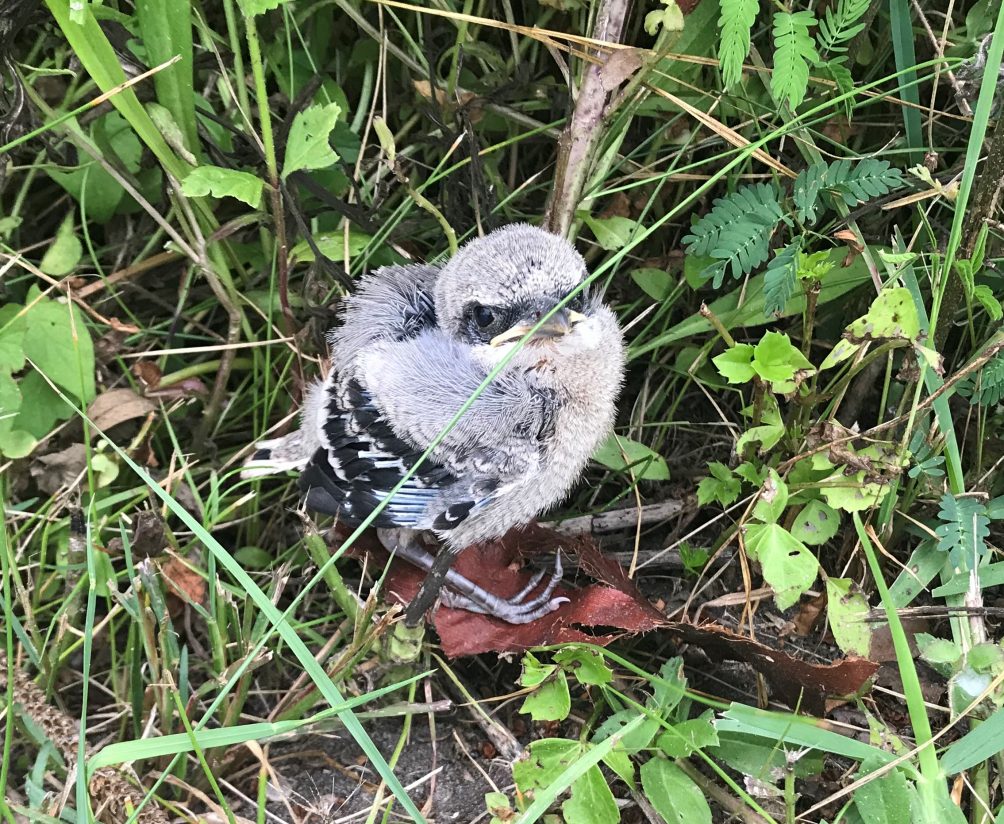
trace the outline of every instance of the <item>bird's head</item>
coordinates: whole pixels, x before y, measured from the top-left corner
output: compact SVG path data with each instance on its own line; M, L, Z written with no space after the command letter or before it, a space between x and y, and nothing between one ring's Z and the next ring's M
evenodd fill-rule
M583 259L569 243L561 237L525 224L514 224L468 242L446 265L437 279L435 290L436 314L442 328L458 340L475 348L485 362L497 362L547 314L581 284L587 273ZM593 335L591 315L602 306L581 291L547 320L536 332L526 348L529 359L564 351L588 349Z

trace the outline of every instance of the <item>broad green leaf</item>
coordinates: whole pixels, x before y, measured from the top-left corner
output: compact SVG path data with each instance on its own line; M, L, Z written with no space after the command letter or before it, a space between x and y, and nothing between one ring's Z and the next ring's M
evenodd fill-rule
M528 652L524 654L522 661L522 672L519 679L520 685L524 687L535 687L542 683L554 673L557 669L557 665L553 664L544 664L531 653Z
M555 801L562 791L570 786L609 754L618 743L618 738L611 738L597 745L583 745L578 742L563 742L557 739L548 739L530 744L529 758L518 760L513 766L513 778L522 791L524 785L520 779L528 779L540 787L533 790L532 801L522 814L527 822L537 821ZM549 780L541 782L543 753L537 753L537 744L546 744L550 741L555 741L560 745L571 745L559 759L562 763L556 765L551 760ZM643 716L638 715L632 723L624 730L628 733L641 722Z
M786 334L775 332L767 332L755 347L751 366L763 380L770 382L773 390L780 393L792 392L795 388L795 378L800 374L808 375L815 371L812 365L805 357L800 350L793 345Z
M845 338L840 338L823 360L819 368L821 371L832 368L852 357L862 348L862 344L853 342Z
M562 811L566 822L582 822L582 824L618 824L621 819L615 799L599 767L594 765L571 785L571 797L562 804Z
M677 656L668 659L660 666L658 678L652 681L653 692L651 696L646 702L647 707L662 717L667 717L672 710L678 706L685 696L686 682L682 657Z
M851 579L837 578L827 578L826 583L828 620L831 631L838 645L844 652L865 658L869 656L872 633L871 626L869 622L870 608L868 601Z
M758 738L779 754L779 760L775 757L766 758L762 752L739 767L726 759L728 763L746 774L764 776L755 767L757 760L761 766L783 766L785 749L809 748L859 761L871 757L879 758L882 763L888 763L894 756L872 745L825 728L825 722L792 713L774 712L733 703L716 722L716 727L723 744L716 753L724 756L734 734L741 734L741 740L756 744ZM795 774L801 776L818 772L821 766L813 767L811 758L798 760Z
M183 156L187 154L194 166L196 159L191 153L199 151L193 71L194 64L193 41L193 4L185 0L137 0L135 6L140 35L150 66L158 66L173 58L178 58L172 65L157 72L153 78L158 102L170 117L171 129L177 129L178 137L169 137L164 128L164 118L159 118L148 104L147 110L170 144Z
M485 794L484 798L486 811L493 817L492 822L500 821L504 818L507 821L513 818L513 814L510 800L506 794L501 792L490 792Z
M589 685L600 685L610 683L613 677L612 671L606 664L602 656L596 650L580 646L568 646L554 655L554 661L575 677L580 684Z
M812 466L816 470L831 470L830 474L819 480L819 493L829 506L847 512L863 511L878 505L888 493L889 489L887 485L873 481L866 481L866 472L863 470L847 475L843 466L836 468L826 455L818 453L809 458ZM869 447L856 453L861 457L874 459L878 457L878 449Z
M83 251L82 245L74 230L74 210L70 210L65 217L58 228L52 244L48 247L39 264L39 269L46 274L56 277L61 277L70 273L79 262Z
M888 487L882 484L873 482L864 482L865 472L860 472L850 476L836 474L825 481L825 485L820 487L819 492L830 506L846 512L859 512L878 506L889 492Z
M50 433L57 422L70 418L73 414L73 409L58 395L36 370L29 370L19 379L19 386L22 397L22 405L12 427L28 433L38 440Z
M90 465L95 474L96 487L100 488L104 488L111 484L118 476L120 468L118 462L105 453L100 452L96 452L92 454ZM109 578L114 577L109 556L106 554L102 553L108 562Z
M88 403L95 397L94 362L93 344L82 314L72 303L40 297L37 289L33 287L28 293L25 334L23 340L25 356L50 379L82 403Z
M781 518L787 505L789 495L787 486L774 469L769 469L756 502L753 513L754 517L765 523L775 523Z
M34 450L38 442L31 434L22 430L12 429L0 429L0 454L13 459L26 457Z
M944 568L944 556L937 548L935 541L929 539L922 542L911 554L905 566L890 587L890 598L897 609L908 607L920 593L926 591L930 583ZM931 592L936 597L944 597L947 593L939 592L940 587ZM968 579L961 581L962 587L958 592L960 595L968 586ZM1004 583L1004 574L1002 574L1000 583Z
M571 708L569 690L565 671L556 668L555 672L546 680L538 685L534 691L527 696L520 708L520 712L529 714L533 721L557 721L566 718Z
M818 562L808 549L779 524L752 524L747 527L746 547L748 552L759 561L764 579L773 588L778 609L784 610L795 604L803 593L810 588L815 581L818 573Z
M685 26L685 19L682 11L675 0L661 0L665 8L653 10L646 15L644 22L644 28L647 34L654 36L658 34L660 29L671 32L682 31Z
M276 9L290 0L239 0L239 4L243 13L247 17L253 17Z
M658 736L656 744L669 758L677 758L688 757L696 750L719 745L718 737L713 722L713 712L709 710L697 718L675 724L670 731L665 731Z
M328 259L335 262L340 262L344 260L347 254L350 259L363 253L373 241L373 237L355 229L349 231L347 241L343 230L319 233L313 238L319 251ZM314 251L306 241L301 241L293 246L290 253L292 262L296 263L311 262L315 261Z
M728 506L736 501L741 491L741 483L739 478L725 465L717 461L709 463L708 468L712 475L702 479L698 485L697 495L699 505L704 505L713 501L717 501L724 506Z
M952 743L941 756L939 762L946 774L953 775L970 768L985 760L994 758L1001 752L1001 742L1004 738L1004 709L998 708L989 717L967 733L960 739Z
M766 407L763 413L761 425L749 427L739 438L736 445L737 453L742 454L748 444L761 443L760 453L765 453L775 446L785 434L786 430L775 401ZM766 396L773 401L773 396Z
M658 718L645 715L634 709L626 709L617 711L606 718L597 728L592 739L593 743L599 744L616 735L621 735L625 729L630 728L630 732L624 734L618 746L627 753L634 754L649 747L652 741L661 728ZM642 720L636 724L639 715L642 715Z
M942 676L947 678L958 672L963 660L963 652L959 645L947 639L935 637L927 633L917 633L915 639L920 657Z
M396 145L393 133L383 117L375 117L373 121L373 126L378 138L382 150L386 156L389 164L393 167L396 161Z
M629 754L622 748L618 746L613 749L603 757L603 763L605 764L632 789L635 789L635 766Z
M981 642L973 646L967 654L967 664L973 668L975 672L995 675L1004 669L1004 652L998 644L990 642Z
M259 176L241 171L206 165L192 170L182 183L182 191L189 197L202 197L208 195L218 198L232 197L245 203L252 208L258 208L261 202L264 182Z
M601 247L608 251L616 251L625 247L628 243L637 227L637 222L628 218L619 216L603 217L593 217L582 213L582 218L592 231Z
M653 268L639 268L631 272L632 279L645 293L658 302L665 300L671 294L673 287L673 281L668 272L663 269Z
M995 322L1004 318L1004 310L1001 303L996 297L990 287L984 284L977 284L973 290L973 297L985 310L991 320Z
M9 458L19 458L29 454L35 445L35 440L30 434L14 428L14 423L22 404L22 397L18 384L7 370L0 370L0 453Z
M817 500L810 500L797 515L791 527L792 534L800 541L811 546L821 545L835 536L840 526L840 514L827 504Z
M854 793L853 798L856 809L865 824L910 824L915 820L911 815L911 799L906 777L900 770L891 770L860 786ZM863 763L857 778L867 775L882 766L881 762L870 760Z
M26 325L25 316L21 314L23 307L13 303L0 306L0 372L6 371L12 373L19 371L24 367L25 361L23 341Z
M557 738L546 738L531 742L527 754L513 763L512 770L514 783L522 793L527 794L538 788L544 788L552 784L570 764L585 753L586 744L573 740Z
M670 476L668 466L664 458L645 445L628 438L611 434L596 451L593 456L594 460L611 469L630 472L640 480L668 480Z
M847 331L853 341L894 338L913 340L920 335L920 321L916 306L909 290L904 287L895 287L883 290L873 302L867 314L849 325Z
M102 224L107 222L116 212L125 192L120 183L96 161L82 154L79 165L74 168L55 168L43 167L48 175L61 186L82 206L84 219ZM139 171L142 147L135 133L123 116L113 111L98 119L91 128L90 133L93 140L108 158L135 174ZM74 118L70 122L74 130L82 131Z
M738 384L745 383L753 379L756 373L752 365L754 354L754 346L750 344L736 344L711 360L723 377L731 384Z
M330 146L329 139L338 119L341 109L335 102L324 105L312 105L295 116L288 136L282 173L284 179L295 171L309 169L323 169L332 165L338 160L338 156Z
M711 824L712 819L711 810L700 788L674 763L662 758L654 757L642 765L640 772L642 787L646 796L658 813L670 824Z

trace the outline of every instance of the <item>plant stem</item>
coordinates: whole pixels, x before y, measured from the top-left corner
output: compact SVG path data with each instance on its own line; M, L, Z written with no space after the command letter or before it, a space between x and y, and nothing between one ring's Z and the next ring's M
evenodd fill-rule
M874 534L864 526L859 513L852 513L854 525L882 604L885 611L892 640L918 754L921 776L917 786L921 801L927 810L937 809L935 791L936 782L943 781L943 776L933 744L930 723L920 682L906 635L883 575L882 569L873 546Z
M245 26L259 115L262 142L270 184L269 197L276 238L276 262L278 273L278 294L287 334L292 335L296 329L288 295L289 284L288 255L288 246L277 159L260 44L253 16L245 15Z
M585 65L573 113L560 139L554 185L546 210L545 224L549 230L566 237L572 224L597 147L603 136L601 125L610 91L604 86L604 62ZM592 33L593 39L619 43L624 26L629 4L628 0L601 0Z

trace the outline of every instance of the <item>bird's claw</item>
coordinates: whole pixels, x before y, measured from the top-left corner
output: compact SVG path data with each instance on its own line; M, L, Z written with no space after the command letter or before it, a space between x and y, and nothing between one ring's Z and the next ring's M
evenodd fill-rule
M570 599L561 596L551 597L563 575L560 553L557 554L554 568L543 589L538 595L526 600L539 584L546 574L546 570L537 571L524 588L509 598L503 598L488 591L477 585L471 585L466 593L461 593L451 587L443 590L441 600L443 604L451 608L465 610L498 618L510 624L522 624L531 622L557 609Z

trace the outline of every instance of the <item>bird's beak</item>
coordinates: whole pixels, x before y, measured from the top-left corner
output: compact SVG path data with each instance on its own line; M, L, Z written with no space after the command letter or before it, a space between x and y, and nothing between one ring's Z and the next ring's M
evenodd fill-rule
M586 316L573 310L565 309L560 309L551 316L533 335L533 339L555 339L568 334L577 323L586 320ZM522 320L510 329L498 335L490 341L490 346L497 347L509 342L521 339L536 326L536 321L530 320Z

